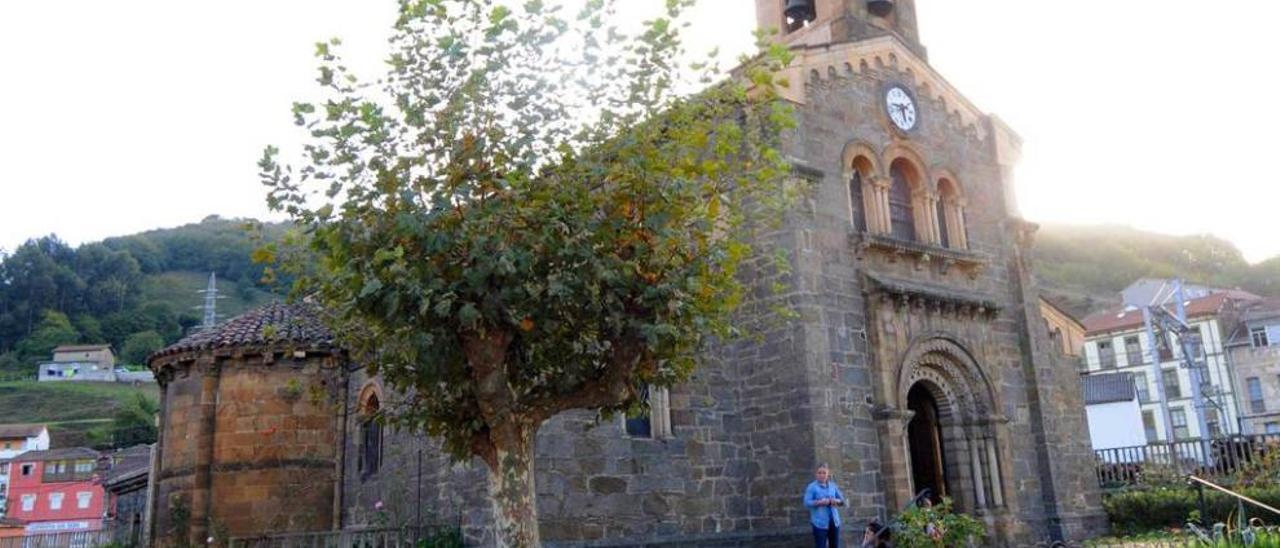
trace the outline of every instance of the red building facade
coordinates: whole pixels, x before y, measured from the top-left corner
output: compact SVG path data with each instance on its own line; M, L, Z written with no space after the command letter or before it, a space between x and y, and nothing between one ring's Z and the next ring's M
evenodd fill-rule
M7 516L25 523L26 534L32 534L100 530L103 524L105 494L97 475L99 452L86 448L63 448L43 451L32 451L16 456L11 462L10 490Z

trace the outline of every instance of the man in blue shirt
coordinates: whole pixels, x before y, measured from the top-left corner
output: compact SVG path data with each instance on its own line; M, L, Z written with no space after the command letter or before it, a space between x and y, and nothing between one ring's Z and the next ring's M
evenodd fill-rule
M804 493L804 503L810 512L810 520L815 541L815 548L840 548L839 529L841 522L838 508L845 505L845 500L843 495L833 481L829 481L830 471L826 464L821 464L815 472L815 481L809 484Z

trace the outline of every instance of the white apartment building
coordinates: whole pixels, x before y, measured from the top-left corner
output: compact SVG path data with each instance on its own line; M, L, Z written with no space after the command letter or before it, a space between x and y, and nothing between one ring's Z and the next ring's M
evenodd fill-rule
M1222 406L1221 410L1208 405L1204 410L1208 432L1201 432L1194 400L1191 372L1181 366L1181 348L1176 340L1168 348L1152 352L1141 309L1129 305L1094 314L1083 320L1086 330L1084 353L1086 374L1111 373L1128 373L1133 375L1141 411L1140 419L1147 443L1167 441L1165 418L1162 411L1155 376L1159 375L1164 384L1174 440L1190 439L1240 433L1241 408L1237 398L1239 390L1225 347L1226 336L1235 329L1242 307L1258 299L1254 295L1237 291L1226 291L1184 301L1187 323L1199 332L1210 384L1207 391ZM1152 364L1152 360L1159 361L1158 373Z

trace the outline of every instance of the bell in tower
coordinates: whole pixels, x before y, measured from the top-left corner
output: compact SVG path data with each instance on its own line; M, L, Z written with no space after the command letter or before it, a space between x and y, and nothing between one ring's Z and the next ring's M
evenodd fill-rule
M927 53L919 38L916 14L916 0L755 0L758 27L774 34L776 40L794 45L817 46L861 41L889 35L897 37L904 45L922 58L927 58Z
M815 0L786 0L784 11L784 15L786 19L787 30L792 31L802 28L807 24L813 22L817 16L814 4Z
M892 13L894 6L893 0L868 0L867 5L868 11L872 14L879 17L885 17Z

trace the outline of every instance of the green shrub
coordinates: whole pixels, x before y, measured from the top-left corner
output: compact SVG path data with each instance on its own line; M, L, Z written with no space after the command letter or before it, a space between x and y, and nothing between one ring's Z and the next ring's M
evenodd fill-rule
M972 541L980 541L986 534L985 526L981 521L964 514L953 513L951 499L944 499L940 505L913 507L898 515L899 525L894 528L892 539L895 547L904 548L958 547L971 545Z
M1104 497L1104 505L1114 532L1121 534L1130 534L1183 526L1192 514L1199 511L1198 491L1189 487L1163 487L1143 490L1134 490L1110 494ZM1205 493L1207 513L1204 520L1210 523L1227 521L1237 510L1236 500L1228 495L1206 488ZM1256 487L1244 489L1241 493L1271 506L1280 505L1280 486ZM1267 518L1263 510L1250 508L1246 504L1246 511L1251 515Z

